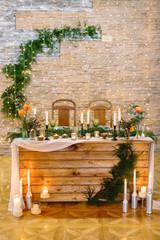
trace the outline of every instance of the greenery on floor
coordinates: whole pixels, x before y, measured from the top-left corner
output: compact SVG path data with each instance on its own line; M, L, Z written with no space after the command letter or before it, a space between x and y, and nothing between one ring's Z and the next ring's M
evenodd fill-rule
M124 180L126 178L128 182L128 188L129 186L130 188L129 183L132 179L133 171L135 167L138 156L134 151L131 143L121 143L123 144L118 144L118 146L115 150L115 154L120 160L117 165L116 165L112 168L110 172L112 176L105 179L102 185L102 187L100 191L95 194L94 189L93 189L89 187L87 188L86 192L84 192L85 195L88 200L87 204L89 205L93 205L100 206L103 201L112 202L117 200L119 196L119 194L123 192Z
M100 26L87 26L85 23L83 27L79 22L78 27L72 28L69 26L65 26L61 29L56 28L52 30L46 29L41 30L37 30L38 34L38 38L33 40L29 40L26 44L20 44L20 53L17 60L17 63L13 64L9 64L3 67L2 71L6 76L7 79L12 79L12 85L7 87L1 96L2 101L2 112L6 113L7 116L14 118L18 117L18 110L22 108L23 104L25 103L27 99L25 95L24 90L25 86L30 83L31 77L32 63L36 62L37 54L44 52L44 48L48 48L48 52L50 55L53 51L57 42L60 43L64 39L71 40L69 41L74 41L79 39L83 40L84 38L88 36L92 39L96 39L99 38L99 32L101 32Z

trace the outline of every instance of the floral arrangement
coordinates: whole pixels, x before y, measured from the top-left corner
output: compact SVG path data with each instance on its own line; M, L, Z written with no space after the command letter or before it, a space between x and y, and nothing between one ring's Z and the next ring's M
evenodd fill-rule
M27 113L31 108L32 107L28 104L24 104L22 110L21 108L18 112L20 117L21 117L22 121L21 120L22 123L21 128L22 126L22 131L27 131Z
M124 120L123 117L120 123L120 127L125 130L129 135L129 131L131 133L135 131L135 127L136 129L137 137L139 133L139 124L143 121L141 120L145 119L144 114L147 112L144 112L142 108L140 106L136 105L131 105L130 109L127 111L129 114L133 114L135 116L131 118L128 120Z
M41 127L41 124L38 118L34 117L30 118L27 122L27 127L30 132L32 128L33 129L36 131Z

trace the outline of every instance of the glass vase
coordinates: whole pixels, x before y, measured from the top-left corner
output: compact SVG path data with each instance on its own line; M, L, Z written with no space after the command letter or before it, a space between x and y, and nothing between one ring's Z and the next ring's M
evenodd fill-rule
M124 134L126 139L129 139L130 137L130 133L129 129L126 128Z
M137 128L136 139L138 139L140 135L139 134L139 125L138 123Z
M24 140L28 138L28 131L24 129L22 129L22 139Z

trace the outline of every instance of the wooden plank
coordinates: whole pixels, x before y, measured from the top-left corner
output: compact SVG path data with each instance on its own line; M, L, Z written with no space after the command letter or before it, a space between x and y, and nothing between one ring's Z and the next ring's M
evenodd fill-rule
M59 176L63 177L84 176L88 176L88 177L92 176L97 176L110 177L111 175L109 172L109 170L112 168L85 168L79 169L81 168L74 169L70 168L66 169L61 168L55 169L51 169L48 168L44 169L31 169L30 171L30 175L35 177L40 176L48 177L50 176L55 177ZM23 178L27 176L27 173L28 169L20 169L20 174L21 178Z
M106 178L102 177L62 177L31 177L31 185L42 186L46 186L53 185L53 186L60 185L64 185L62 186L69 185L92 185L101 184L104 180ZM148 178L146 177L139 177L137 181L137 182L146 181L147 181ZM23 178L23 185L27 185L27 178Z
M70 160L74 159L75 160L94 159L98 159L107 160L114 159L118 160L119 159L118 157L114 155L113 151L111 152L73 152L40 152L30 151L28 155L28 152L24 152L20 153L20 160L47 160L53 159L51 160L61 160L65 159L66 160ZM148 159L148 152L142 152L142 153L140 156L141 159Z
M92 167L97 168L101 167L106 168L110 168L114 165L118 163L118 160L110 160L106 161L100 160L90 160L76 161L72 160L68 161L63 160L55 161L57 160L51 161L53 160L37 161L24 161L20 160L19 163L20 169L23 168L29 169L52 168L94 168ZM148 167L148 161L144 160L139 160L137 163L137 167Z
M53 186L60 185L81 185L98 184L98 185L102 183L104 179L104 177L62 177L45 177L41 176L43 177L30 177L31 185L42 186L55 185ZM27 178L23 178L23 185L27 185Z
M65 193L79 193L86 192L87 186L85 185L68 185L64 186L60 185L56 185L58 186L47 186L47 188L50 194L51 193L60 193L58 194ZM39 186L31 185L31 192L37 193L41 193L42 191L43 186ZM101 188L101 184L99 185L95 184L97 185L91 184L93 185L88 185L92 188L94 188L95 192L98 192ZM28 188L27 185L24 185L23 188L23 193L27 193Z
M63 177L84 176L82 177L87 176L87 177L94 176L111 177L111 174L108 172L112 169L110 168L88 168L74 169L70 168L66 169L58 168L60 169L49 169L45 168L47 169L30 169L30 175L33 176L38 177L36 176L51 177ZM148 168L138 168L137 171L139 171L141 177L142 176L148 176ZM23 178L27 176L27 173L28 169L20 169L20 177Z
M58 194L54 193L50 195L50 198L46 199L42 199L40 198L40 194L34 194L33 197L33 201L36 202L40 202L38 201L43 202L72 202L83 201L87 201L87 200L84 194L82 193L70 193ZM25 198L25 195L24 196Z

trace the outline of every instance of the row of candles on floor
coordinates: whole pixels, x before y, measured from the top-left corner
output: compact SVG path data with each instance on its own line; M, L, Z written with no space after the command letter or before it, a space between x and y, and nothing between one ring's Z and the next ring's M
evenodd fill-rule
M116 111L114 111L113 116L113 123L115 127L117 124L116 125L117 121L117 116ZM88 110L87 113L87 123L89 126L90 122L90 110ZM118 122L122 121L121 120L121 111L119 107L118 109ZM84 124L84 114L82 110L81 115L81 124ZM45 123L48 127L48 110L46 113ZM34 116L36 116L36 107L34 110Z
M16 195L13 200L13 216L18 217L22 216L23 215L23 211L25 208L25 204L23 199L22 184L23 179L21 179L20 182L20 195ZM146 193L146 187L141 187L141 191L139 192L139 196L142 200L142 201L146 198L147 198L146 207L146 213L151 214L152 212L152 196L151 173L149 173L148 187L148 191ZM28 191L26 195L26 206L28 210L31 210L31 213L34 214L39 214L41 213L41 209L40 209L38 204L33 204L32 206L32 194L30 188L30 171L29 169L27 173L28 185ZM131 199L131 207L132 209L136 209L137 207L138 199L136 187L136 169L134 169L133 178L133 191ZM124 183L124 193L123 208L123 212L128 212L128 206L127 187L127 181L125 178ZM47 187L44 187L40 195L41 198L49 198L50 196Z
M147 214L151 214L152 212L152 202L153 204L152 197L152 178L151 173L149 173L148 186L148 190L146 193L146 187L141 187L141 191L139 192L139 196L142 200L142 204L145 198L147 198L146 203L146 212ZM136 169L134 169L133 178L133 192L131 198L131 207L132 209L136 209L138 205L138 199L136 187ZM123 208L123 212L128 212L128 206L127 189L127 181L125 178L124 183L124 193Z
M24 178L20 179L20 195L16 195L13 199L13 216L18 217L22 216L23 215L23 211L25 208L25 204L23 198L22 183L23 179ZM40 209L38 204L33 204L32 206L32 194L30 188L30 170L28 170L27 174L28 186L28 190L26 196L26 208L31 211L32 214L39 214L41 213L41 209ZM44 199L45 198L49 198L50 196L49 192L48 191L47 187L44 187L41 192L40 197Z

